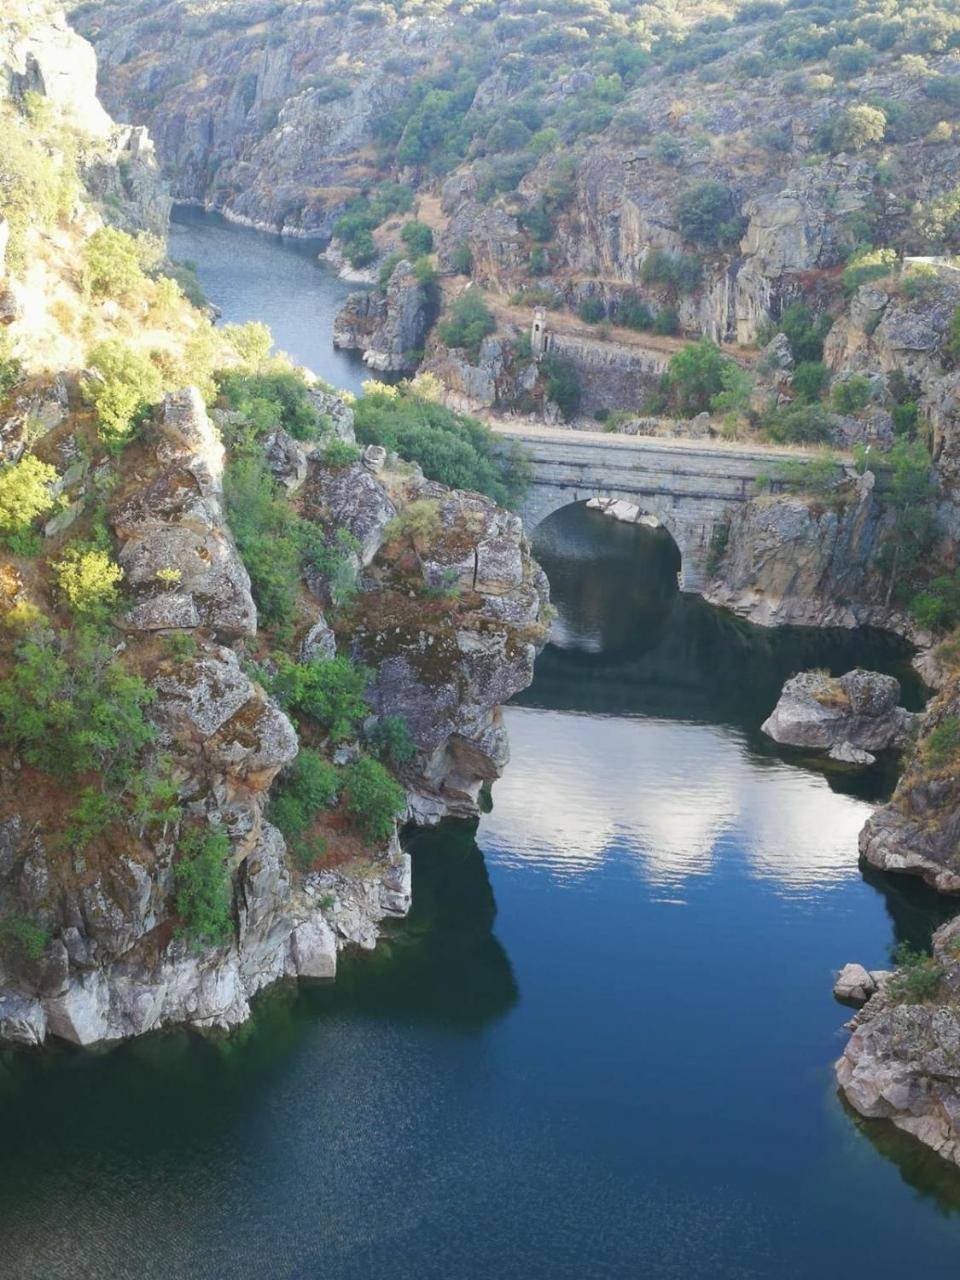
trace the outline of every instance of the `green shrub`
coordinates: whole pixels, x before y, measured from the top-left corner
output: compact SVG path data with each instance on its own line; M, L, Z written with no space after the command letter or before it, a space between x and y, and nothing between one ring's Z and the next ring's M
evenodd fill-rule
M783 311L776 331L783 332L789 341L792 355L797 363L822 361L824 340L832 325L832 319L826 315L814 315L804 303L794 303ZM765 336L768 342L774 335L772 332Z
M889 276L896 263L897 257L896 251L892 249L863 250L853 257L843 271L842 279L845 290L849 293L855 292L862 284Z
M454 250L451 256L451 266L457 273L468 275L472 274L473 264L472 254L468 243L465 242L458 245Z
M127 233L112 227L102 227L92 234L83 247L84 268L83 273L85 289L96 296L116 297L141 291L146 283L141 266L140 250L136 240Z
M837 488L839 472L836 460L830 457L792 460L780 464L777 470L777 477L787 491L822 498L830 496Z
M576 416L579 411L581 402L581 390L575 367L568 359L554 352L548 352L543 358L540 366L541 372L546 382L546 392L548 399L558 406L565 420L570 420Z
M116 607L119 597L119 585L124 572L105 550L94 547L76 547L67 549L62 559L51 566L58 589L74 612L92 620L105 618Z
M672 253L652 247L648 252L641 266L641 278L644 283L664 286L678 294L694 292L702 280L703 266L700 258L694 255L682 253Z
M357 826L370 841L379 843L390 839L397 818L406 810L406 792L391 776L380 762L367 757L362 757L343 769L344 792L347 808Z
M447 314L438 325L438 333L441 340L447 347L465 349L471 361L476 363L483 338L495 331L496 322L479 290L468 287L451 304Z
M803 361L796 365L791 380L791 385L796 395L803 401L807 403L819 402L829 382L829 372L823 361Z
M16 463L0 464L0 533L9 544L12 539L15 550L17 541L25 535L36 518L46 514L54 507L56 500L50 490L57 477L56 469L28 452Z
M434 246L432 230L428 225L417 220L413 220L406 223L401 231L401 239L412 257L417 258L432 252Z
M717 247L734 243L740 238L743 230L743 220L735 210L732 194L728 188L719 182L708 180L700 183L683 194L677 202L677 218L681 232L686 240L708 247Z
M416 752L416 745L410 733L406 720L401 716L387 716L379 719L368 735L369 744L379 758L388 761L395 767L401 767L412 759Z
M763 418L763 426L768 437L776 443L799 444L827 443L832 438L832 428L829 416L820 404L800 404L771 409Z
M6 397L13 388L22 380L24 373L22 362L13 355L13 344L11 338L4 332L0 331L0 400Z
M325 423L310 396L309 389L300 377L294 371L277 371L272 373L256 374L229 372L218 375L218 389L231 407L239 412L257 428L257 434L262 434L279 425L297 440L310 441L317 439L322 433Z
M960 717L952 716L946 718L925 737L921 744L921 753L924 763L934 769L938 770L953 766L960 758Z
M660 308L654 320L653 333L662 336L673 336L679 333L680 329L679 315L673 307L668 306Z
M834 384L831 395L831 404L836 412L846 414L854 414L862 410L869 402L871 394L871 385L868 379L862 375L854 374Z
M915 433L919 419L919 408L916 400L908 400L894 405L892 411L893 425L895 433L898 437L912 437Z
M887 128L887 120L884 110L865 104L858 104L832 116L820 126L815 137L816 145L821 149L835 154L846 151L859 152L869 145L882 142Z
M404 258L403 252L395 251L388 255L384 260L380 267L378 279L378 287L381 293L386 293L391 278L396 268Z
M679 415L688 418L709 409L711 399L723 390L721 375L727 361L715 344L705 337L696 343L691 343L671 357L662 385L671 406Z
M391 387L369 382L354 409L357 438L363 444L379 444L407 459L418 462L428 478L453 487L471 489L484 493L502 505L512 505L521 499L525 485L523 472L515 460L496 450L496 441L490 429L475 420L459 415L432 400L419 395L412 386Z
M67 816L61 838L66 848L82 850L111 826L124 811L114 798L97 787L85 787L79 791L75 805Z
M85 380L82 385L83 394L92 404L96 412L98 433L103 442L110 445L119 445L127 439L150 406L160 401L163 393L162 379L158 370L147 356L133 349L119 339L108 339L96 345L88 354L88 364L95 376Z
M114 654L111 645L82 627L69 636L34 628L15 643L15 659L8 674L0 680L0 741L17 749L28 765L59 775L96 768L109 779L129 777L139 752L154 738L144 713L155 694L139 677L130 675Z
M19 913L9 913L0 918L0 947L12 949L25 959L35 961L41 957L51 939L50 931L36 921Z
M909 1004L919 1004L934 998L938 993L943 975L943 969L930 954L915 950L906 941L895 947L892 958L898 969L888 980L886 988L887 994L898 1002Z
M282 833L298 861L304 866L311 866L322 851L322 846L317 840L306 838L305 834L314 822L318 814L336 803L342 785L339 769L319 753L309 748L302 748L292 767L285 773L277 790L267 806L266 816Z
M578 311L580 319L589 324L596 324L606 319L606 308L601 298L591 296L584 299L580 304Z
M951 575L941 575L934 577L928 585L914 596L910 604L910 612L923 627L936 631L950 630L960 624L960 571L956 571Z
M621 298L617 307L616 320L619 325L640 331L652 330L655 320L654 316L650 308L637 295L629 294Z
M256 370L265 363L269 357L273 344L272 334L268 326L261 322L252 321L244 324L224 324L219 331L221 336L244 363Z
M326 467L335 469L349 466L361 458L360 450L348 442L337 438L332 440L323 450L322 459L323 463Z
M180 918L179 933L189 939L194 948L199 949L206 945L218 946L227 942L231 936L232 879L229 861L231 846L227 833L220 827L196 828L189 829L181 838L173 868L176 910Z
M313 718L327 731L334 742L340 742L355 736L362 721L371 711L364 696L372 674L366 667L356 667L345 657L297 663L282 655L278 658L277 673L270 682L271 691L281 703Z

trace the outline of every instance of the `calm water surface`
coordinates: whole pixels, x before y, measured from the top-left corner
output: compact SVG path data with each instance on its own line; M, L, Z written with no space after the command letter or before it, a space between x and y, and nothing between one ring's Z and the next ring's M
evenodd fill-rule
M220 308L224 322L242 323L257 319L269 323L277 346L336 387L359 393L361 381L372 376L356 353L336 350L331 341L332 322L348 293L362 286L341 281L334 270L318 260L321 242L272 236L230 223L220 215L181 205L174 210L169 239L171 257L195 263L206 296Z
M765 742L757 731L786 675L812 663L843 671L859 660L904 674L904 654L880 637L756 631L675 592L675 553L669 540L571 507L542 526L539 547L560 614L531 689L506 712L514 757L485 817L414 837L415 912L374 955L345 960L337 985L275 990L261 1001L252 1027L224 1044L171 1032L101 1055L69 1051L0 1057L0 1277L383 1280L824 1278L955 1277L960 1273L960 1180L951 1169L884 1126L857 1120L838 1101L831 1076L845 1013L830 997L832 971L850 957L878 967L898 938L924 941L947 908L914 883L860 873L855 839L872 803L889 791L891 768L845 775Z

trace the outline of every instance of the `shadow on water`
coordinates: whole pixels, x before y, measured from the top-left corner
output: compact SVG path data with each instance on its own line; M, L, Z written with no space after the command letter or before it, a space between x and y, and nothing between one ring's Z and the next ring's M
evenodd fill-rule
M548 645L538 661L533 684L514 700L520 705L602 714L636 716L725 725L742 732L756 757L790 762L825 775L832 789L868 800L885 799L897 779L898 758L886 752L871 769L851 771L831 765L823 755L779 746L760 733L760 725L775 705L784 682L796 672L818 666L839 675L857 665L894 674L902 683L904 704L915 709L924 703L924 687L911 666L908 644L879 631L805 628L761 628L677 590L679 551L667 532L622 524L580 505L568 507L545 520L534 533L534 552L548 576L558 613Z
M315 1009L333 1012L342 1009L359 1010L366 1014L395 1020L432 1021L465 1029L478 1028L510 1011L519 997L510 960L493 933L496 905L484 858L476 842L476 821L448 821L438 828L417 831L405 843L414 860L414 905L410 917L390 932L370 955L345 957L334 985L306 990L304 998Z

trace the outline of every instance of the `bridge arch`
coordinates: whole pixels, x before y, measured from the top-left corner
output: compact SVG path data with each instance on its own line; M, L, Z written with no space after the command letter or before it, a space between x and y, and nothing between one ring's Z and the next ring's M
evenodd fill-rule
M679 510L669 495L640 495L626 488L595 486L588 489L535 483L531 485L520 512L528 536L532 536L539 525L557 511L595 498L625 502L638 509L638 516L652 516L671 537L681 557L678 584L681 591L696 593L702 589L706 576L706 566L713 529L713 521L706 524Z

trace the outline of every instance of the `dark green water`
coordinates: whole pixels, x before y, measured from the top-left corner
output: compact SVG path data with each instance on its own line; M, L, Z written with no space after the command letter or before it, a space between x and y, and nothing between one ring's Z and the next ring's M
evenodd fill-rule
M672 543L571 507L544 526L541 552L560 609L555 642L541 657L534 686L507 714L515 757L480 824L453 824L414 838L415 913L376 954L346 961L337 985L273 991L244 1035L216 1045L176 1032L102 1054L8 1055L0 1075L0 1276L7 1278L249 1278L443 1280L674 1277L955 1277L960 1267L960 1178L920 1148L848 1113L835 1094L830 1066L841 1050L844 1012L830 997L831 971L849 957L880 966L896 938L925 939L946 908L912 882L861 875L855 837L884 774L854 783L771 749L756 732L784 675L811 660L841 670L858 658L896 669L903 658L882 638L756 632L675 594Z

